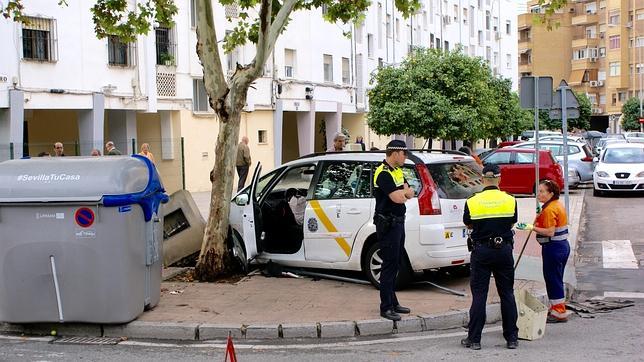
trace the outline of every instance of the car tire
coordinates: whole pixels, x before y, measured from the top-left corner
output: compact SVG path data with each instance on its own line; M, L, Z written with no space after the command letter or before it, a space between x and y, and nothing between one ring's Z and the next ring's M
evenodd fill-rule
M379 277L382 263L382 259L379 254L380 250L380 246L377 242L373 242L363 257L362 268L363 272L371 284L378 290L380 286ZM406 254L406 252L401 259L400 269L396 279L396 289L402 289L410 283L413 277L413 273Z

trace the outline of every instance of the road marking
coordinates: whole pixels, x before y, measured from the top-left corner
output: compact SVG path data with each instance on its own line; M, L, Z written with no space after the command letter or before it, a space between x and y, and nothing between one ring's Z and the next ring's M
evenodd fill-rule
M638 269L638 263L633 251L630 240L608 240L602 241L603 259L603 267L610 269Z
M644 299L644 293L638 292L604 292L604 297L617 298L623 298L640 299Z
M53 338L55 337L32 337L18 336L4 335L0 335L0 340L10 340L31 341L36 341L49 342L55 339Z

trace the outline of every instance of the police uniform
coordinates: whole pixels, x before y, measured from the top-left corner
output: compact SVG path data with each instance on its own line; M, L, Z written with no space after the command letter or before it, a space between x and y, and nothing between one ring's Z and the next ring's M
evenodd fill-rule
M375 171L373 180L376 203L374 218L382 263L380 277L380 296L381 302L380 306L381 316L394 320L400 320L398 313L411 313L408 308L400 306L395 293L395 282L399 269L404 250L405 231L404 224L406 209L405 205L393 202L388 196L393 192L403 189L406 182L402 169L388 164L384 159L382 163ZM407 150L405 143L395 139L387 145L387 150Z
M503 335L507 342L507 347L513 349L517 347L518 331L517 324L517 310L513 290L514 280L513 235L512 227L517 221L517 207L516 200L510 195L501 191L495 186L488 186L481 192L474 195L467 200L464 210L463 221L465 225L472 228L471 241L473 249L471 255L471 275L470 284L472 296L472 304L470 310L470 319L468 327L468 337L461 341L464 346L474 349L480 349L481 334L486 320L486 304L491 273L493 274L500 299L503 324ZM483 171L484 177L500 177L500 171L497 165L486 165Z

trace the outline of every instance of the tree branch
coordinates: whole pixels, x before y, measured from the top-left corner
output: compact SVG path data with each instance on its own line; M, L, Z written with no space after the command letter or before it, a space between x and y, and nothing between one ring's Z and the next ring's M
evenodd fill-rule
M204 69L204 83L207 94L210 96L210 105L218 114L225 109L223 100L229 91L220 58L216 32L214 24L212 4L212 0L196 0L197 40L197 53Z
M282 31L290 16L292 12L299 0L285 0L281 8L273 21L271 25L270 30L267 41L268 46L266 54L267 55L271 53L273 49L277 39ZM266 59L262 60L266 62Z
M256 48L256 55L249 70L248 79L249 77L251 82L262 74L266 59L270 53L268 50L269 48L269 34L271 29L272 9L272 0L262 0L259 14L260 26Z

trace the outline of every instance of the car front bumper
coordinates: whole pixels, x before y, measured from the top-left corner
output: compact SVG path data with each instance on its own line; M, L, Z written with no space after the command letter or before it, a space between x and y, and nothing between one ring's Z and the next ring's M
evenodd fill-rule
M639 177L626 179L619 179L612 177L603 177L595 176L594 181L594 188L598 190L605 191L644 191L644 178Z

